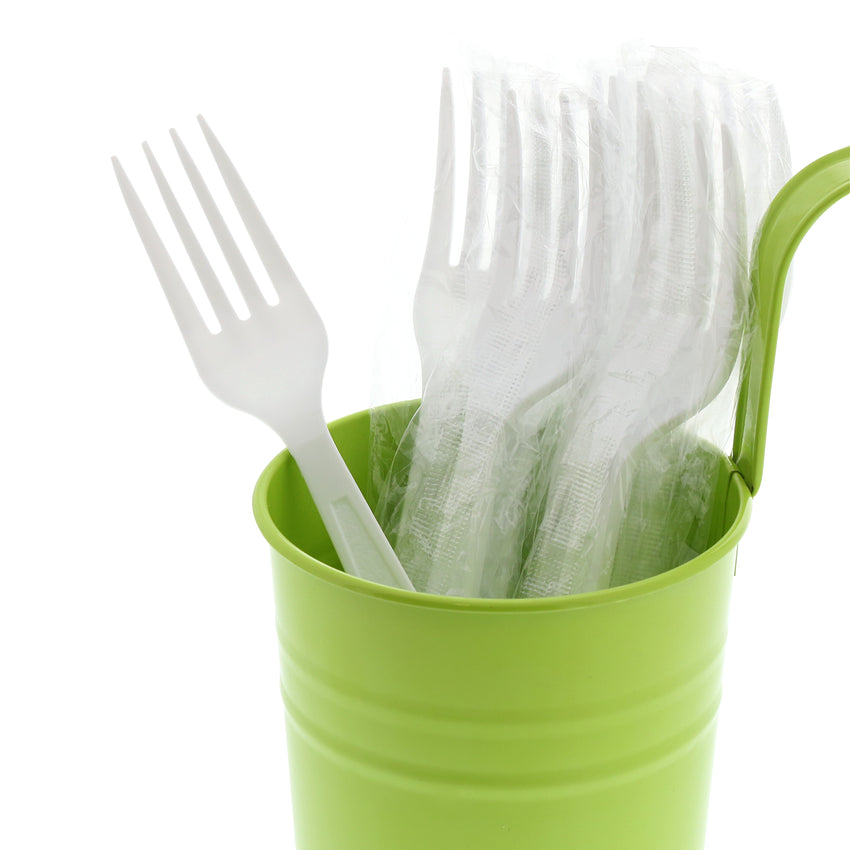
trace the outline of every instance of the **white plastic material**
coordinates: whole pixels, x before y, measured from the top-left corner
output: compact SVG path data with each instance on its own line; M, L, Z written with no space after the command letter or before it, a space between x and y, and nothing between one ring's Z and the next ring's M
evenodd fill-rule
M432 226L414 309L414 325L421 354L426 398L417 423L415 450L396 536L396 549L416 587L424 591L457 595L504 595L511 571L494 567L494 557L508 564L519 556L520 528L514 520L534 467L532 454L512 451L547 408L534 405L558 389L562 398L579 387L603 335L592 328L607 314L608 301L624 301L610 251L601 235L578 267L579 219L588 233L603 233L614 218L618 162L608 155L614 143L612 115L603 104L580 93L559 90L540 78L512 88L479 72L473 80L470 163L463 241L456 266L448 263L453 211L452 175L454 134L450 77L444 77ZM486 241L488 174L498 173L491 243ZM494 520L506 532L496 546L485 546ZM530 113L529 132L522 138L519 107ZM561 187L556 204L550 194L555 184ZM513 484L507 500L500 481ZM487 145L493 135L500 144Z
M579 85L533 69L498 66L472 72L469 165L462 243L457 264L449 263L455 203L453 79L444 75L432 226L414 306L414 326L422 362L422 403L390 463L382 443L396 424L381 411L375 411L373 482L377 489L379 517L418 590L468 596L552 595L585 591L646 577L693 557L709 539L714 469L705 439L722 447L730 435L741 352L752 330L746 252L768 203L790 173L787 140L772 87L705 62L689 51L633 47Z
M698 94L672 68L649 66L640 89L637 138L639 206L644 212L643 236L630 306L609 358L587 398L577 424L561 447L543 517L517 591L522 596L560 595L597 589L610 582L617 531L630 487L630 459L645 440L690 418L712 400L732 373L741 340L745 313L742 237L745 231L740 169L729 129L720 125L721 151L719 175L709 172L714 127Z
M324 325L231 162L203 118L198 120L236 207L268 273L280 302L271 306L262 295L191 157L173 130L172 135L180 157L250 311L248 321L237 317L148 146L143 147L165 202L222 329L217 333L209 332L166 249L118 160L113 159L116 175L129 210L198 371L208 388L225 403L259 418L280 434L297 462L346 572L372 581L404 589L414 588L332 441L322 413L321 390L328 350Z

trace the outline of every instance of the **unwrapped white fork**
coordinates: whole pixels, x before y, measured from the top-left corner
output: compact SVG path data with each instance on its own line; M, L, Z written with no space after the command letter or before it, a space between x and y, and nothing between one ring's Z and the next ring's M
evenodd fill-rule
M271 306L262 294L189 153L173 130L172 135L178 154L250 312L248 320L239 319L148 146L143 146L161 193L222 330L213 334L206 326L163 243L117 158L112 159L123 196L197 369L210 391L224 402L261 419L281 436L299 467L346 572L384 585L413 590L411 583L332 440L322 412L321 389L328 353L327 335L320 316L304 290L230 160L203 118L197 118L230 194L278 296L278 303Z

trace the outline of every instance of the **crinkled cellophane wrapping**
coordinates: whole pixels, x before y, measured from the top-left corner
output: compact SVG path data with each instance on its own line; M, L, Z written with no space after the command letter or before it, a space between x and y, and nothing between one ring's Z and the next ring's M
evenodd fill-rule
M754 328L747 255L766 205L790 174L788 145L775 93L770 85L709 63L690 51L629 46L611 63L597 63L579 81L500 62L480 63L469 72L444 73L432 222L414 302L412 327L421 360L421 405L411 421L390 408L373 409L371 495L378 517L417 590L473 597L549 596L590 591L649 577L686 561L709 545L716 453L730 441L741 358ZM469 151L454 151L458 122L469 122ZM456 177L461 156L469 161L465 199ZM464 220L462 242L451 245L457 218Z

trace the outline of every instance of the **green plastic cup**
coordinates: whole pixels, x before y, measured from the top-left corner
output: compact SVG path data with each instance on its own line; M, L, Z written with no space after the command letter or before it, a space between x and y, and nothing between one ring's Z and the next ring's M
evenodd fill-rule
M297 850L702 850L704 841L730 594L739 542L747 525L762 469L767 409L782 291L790 258L809 226L836 199L850 190L850 147L818 161L791 180L774 201L762 227L753 277L760 309L769 322L754 347L738 417L735 449L731 459L717 452L714 493L718 521L710 548L692 560L653 578L598 592L558 598L493 600L433 596L384 587L344 574L294 460L284 451L262 473L253 496L256 519L271 548ZM365 489L368 471L369 414L365 411L334 423L330 429L357 482Z

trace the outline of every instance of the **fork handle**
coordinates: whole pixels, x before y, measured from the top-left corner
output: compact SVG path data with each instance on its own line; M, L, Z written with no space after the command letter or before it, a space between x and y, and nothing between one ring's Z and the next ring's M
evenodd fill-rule
M315 437L288 447L300 469L344 569L349 574L378 583L407 590L415 589L334 443L327 428L323 428Z

